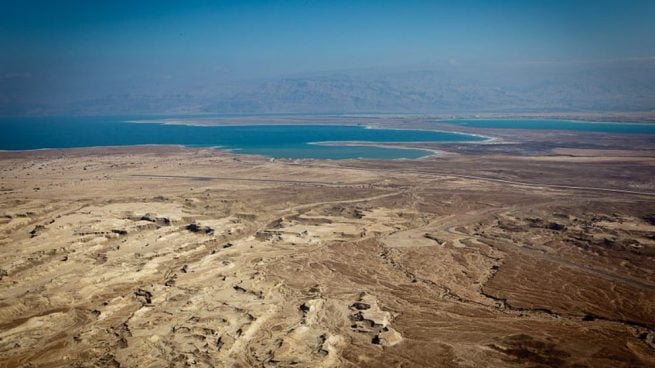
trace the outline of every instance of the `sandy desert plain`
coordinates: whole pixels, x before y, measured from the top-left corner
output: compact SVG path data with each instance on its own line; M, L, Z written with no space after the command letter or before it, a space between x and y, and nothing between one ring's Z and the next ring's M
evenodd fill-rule
M272 160L209 149L158 146L92 148L0 153L0 367L291 367L655 367L655 143L650 135L619 135L583 132L548 132L462 128L499 138L491 144L413 144L444 151L442 155L416 160L375 161ZM407 127L420 128L420 122L405 121Z

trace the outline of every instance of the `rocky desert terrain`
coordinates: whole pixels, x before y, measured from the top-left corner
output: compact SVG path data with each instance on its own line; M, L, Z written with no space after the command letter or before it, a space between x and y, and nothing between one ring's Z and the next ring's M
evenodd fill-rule
M0 153L0 366L5 367L619 367L655 367L655 156L652 151L627 151L546 147L528 156L502 152L483 152L487 146L477 145L476 152L460 152L414 161L289 161L234 155L216 150L172 147L99 148Z

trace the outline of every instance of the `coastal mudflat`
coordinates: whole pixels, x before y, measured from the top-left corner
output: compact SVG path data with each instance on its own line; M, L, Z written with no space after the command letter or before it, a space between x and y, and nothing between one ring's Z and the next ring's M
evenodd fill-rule
M655 159L649 151L630 152L595 149L544 150L520 157L489 145L417 161L274 161L252 156L237 156L216 150L173 147L99 148L0 153L0 366L153 366L299 366L303 367L384 366L497 367L501 366L630 367L655 366Z

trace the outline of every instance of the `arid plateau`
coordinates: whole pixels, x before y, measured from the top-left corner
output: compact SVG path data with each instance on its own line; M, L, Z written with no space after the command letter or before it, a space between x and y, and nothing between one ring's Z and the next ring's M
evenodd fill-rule
M526 132L510 139L498 132L495 144L413 145L445 152L439 155L418 160L272 160L209 149L156 146L91 148L0 153L0 367L253 367L650 367L655 366L655 155L650 137L632 138L628 145L606 135L586 135L594 148L573 146L581 142L571 135L542 135Z

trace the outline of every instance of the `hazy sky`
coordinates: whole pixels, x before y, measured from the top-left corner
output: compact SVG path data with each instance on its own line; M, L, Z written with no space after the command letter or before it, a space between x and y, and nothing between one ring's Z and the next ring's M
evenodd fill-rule
M44 68L56 64L77 64L92 68L128 68L205 67L249 73L288 72L348 68L365 66L415 64L451 59L509 61L599 59L655 56L655 1L550 0L498 1L224 1L43 1L17 0L4 2L0 14L2 67L4 72L22 72L25 67Z
M88 87L93 84L124 85L128 80L180 78L204 80L256 77L316 71L385 66L429 65L435 63L505 63L547 61L568 62L655 57L655 1L604 0L392 1L377 0L363 1L135 1L0 0L0 87L10 79L13 87L22 79L30 79L29 87L66 83L69 89Z

